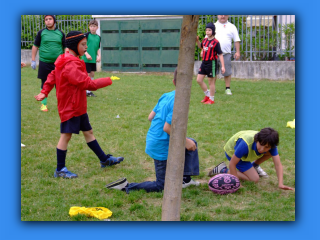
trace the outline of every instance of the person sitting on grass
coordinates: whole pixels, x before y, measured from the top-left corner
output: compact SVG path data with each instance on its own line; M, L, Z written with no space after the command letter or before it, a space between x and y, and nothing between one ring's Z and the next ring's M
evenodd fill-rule
M259 181L259 177L266 177L268 176L259 165L270 158L274 159L273 160L278 179L278 188L285 190L293 190L293 188L283 185L283 169L278 152L277 147L279 140L279 136L277 131L271 128L264 128L259 131L247 130L238 132L229 139L224 147L226 157L229 161L229 170L224 162L222 162L211 170L207 176L213 176L220 173L228 173L233 175L242 180L257 182Z
M60 127L61 135L57 147L57 168L54 173L54 177L72 178L76 178L77 174L71 172L66 168L65 163L68 143L73 134L79 134L79 131L82 131L87 144L100 160L100 164L102 168L120 163L125 158L121 157L115 157L110 154L105 154L98 143L93 134L92 128L90 124L87 112L87 105L86 90L96 90L112 84L112 81L109 77L105 78L100 78L93 81L87 74L85 63L79 57L83 55L87 49L87 42L86 35L78 31L70 31L66 38L66 45L69 51L59 56L55 62L55 69L49 75L40 93L34 98L38 101L42 101L56 85L56 93L58 105L58 110L61 122Z
M224 60L219 41L215 37L215 25L212 23L208 23L206 26L206 32L207 38L204 38L200 44L199 37L197 35L197 46L203 50L201 52L203 60L200 67L197 78L197 83L199 84L205 95L204 99L201 102L205 104L214 104L215 84L214 78L218 73L218 65L217 60L219 56L222 67L221 68L221 72L224 73L225 71ZM203 82L206 75L208 76L209 89L208 91L207 85Z
M164 189L167 161L171 128L172 115L173 111L175 95L175 91L174 91L163 94L159 99L157 104L148 116L148 120L151 121L151 125L148 131L146 139L146 147L145 151L154 161L156 177L156 181L148 181L140 183L128 183L127 178L122 178L105 186L109 189L114 189L126 191L127 194L131 191L143 189L147 192L159 192ZM197 144L195 140L190 138L186 138L186 147L185 156L184 175L182 181L181 179L183 189L192 185L199 186L199 182L193 180L191 176L199 175L199 162ZM175 70L174 75L173 84L176 85L177 68Z

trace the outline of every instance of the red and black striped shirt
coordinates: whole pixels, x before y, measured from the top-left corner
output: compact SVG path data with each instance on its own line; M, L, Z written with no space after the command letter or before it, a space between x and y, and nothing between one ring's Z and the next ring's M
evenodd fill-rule
M215 60L218 58L218 55L222 54L222 53L219 41L218 40L214 38L210 40L207 39L209 38L204 38L201 44L201 46L203 49L203 59L204 61Z

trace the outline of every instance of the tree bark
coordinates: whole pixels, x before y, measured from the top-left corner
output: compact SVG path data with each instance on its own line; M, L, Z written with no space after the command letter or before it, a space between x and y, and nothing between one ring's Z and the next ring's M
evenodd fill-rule
M199 15L184 15L181 30L180 47L179 51L177 75L176 90L172 121L169 148L165 181L164 194L162 206L162 221L180 221L180 213L181 199L183 175L185 158L185 147L188 118L188 114L193 73L195 47L199 17Z

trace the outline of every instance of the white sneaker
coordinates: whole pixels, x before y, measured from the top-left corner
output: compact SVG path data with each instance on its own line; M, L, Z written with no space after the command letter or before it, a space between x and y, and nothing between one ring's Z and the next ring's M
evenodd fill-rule
M257 167L254 167L257 172L260 178L261 177L269 177L267 173L259 166L255 166Z
M226 89L225 92L225 94L230 95L232 95L232 93L230 89Z
M197 186L201 185L200 184L198 181L194 181L192 178L191 181L187 183L183 182L182 187L182 188L186 188L192 185Z
M25 147L25 145L21 143L21 147Z
M122 178L120 179L119 179L114 182L110 183L106 185L106 188L111 189L123 190L128 184L127 180L126 178Z

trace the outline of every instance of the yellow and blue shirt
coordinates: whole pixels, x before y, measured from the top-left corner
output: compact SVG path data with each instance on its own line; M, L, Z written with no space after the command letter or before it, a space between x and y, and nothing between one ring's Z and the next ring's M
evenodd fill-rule
M244 161L248 161L251 162L257 159L262 157L265 153L259 153L257 149L256 142L254 141L254 137L257 132L258 134L258 131L248 130L244 131L241 131L232 136L227 142L225 146L224 145L224 149L226 153L230 158L234 155ZM274 156L278 155L278 151L276 147L269 150L270 154Z

